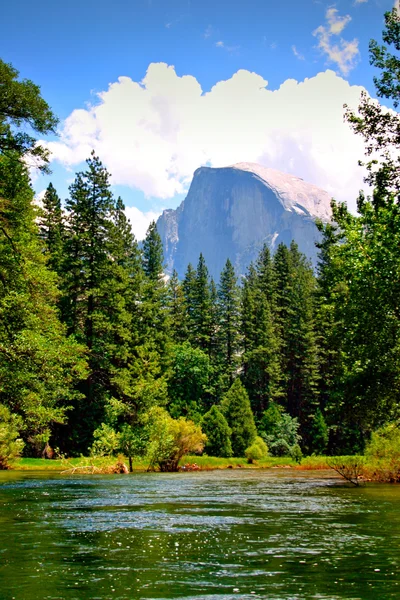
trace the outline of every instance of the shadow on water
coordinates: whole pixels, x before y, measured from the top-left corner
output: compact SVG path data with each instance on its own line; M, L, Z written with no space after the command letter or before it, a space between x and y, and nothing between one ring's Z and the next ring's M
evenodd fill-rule
M0 600L66 599L72 600L201 598L205 600L239 598L297 599L304 598L328 598L375 599L400 597L398 578L400 554L400 487L378 485L356 488L343 485L331 473L245 470L173 474L138 474L130 476L77 476L69 478L58 475L14 472L0 474Z

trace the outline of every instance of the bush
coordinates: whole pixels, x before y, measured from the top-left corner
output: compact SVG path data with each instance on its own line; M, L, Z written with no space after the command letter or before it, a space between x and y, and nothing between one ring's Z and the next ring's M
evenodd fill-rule
M268 453L268 447L264 441L261 437L257 436L255 440L251 446L245 450L245 455L247 459L250 464L257 460L261 460L267 457Z
M0 405L0 469L3 470L8 468L13 461L19 457L24 446L24 442L19 437L19 430L22 425L22 421L20 417L11 413L9 409L3 405Z
M230 437L232 432L225 418L218 408L215 404L203 417L201 426L203 431L207 436L207 441L205 446L205 450L209 456L222 457L232 457L232 449Z
M274 456L291 456L294 447L299 445L301 438L298 432L299 428L298 418L293 418L287 413L281 407L275 403L271 403L270 407L264 412L260 425L260 429L263 430L263 436L268 446L270 453Z
M147 454L149 461L149 470L152 470L157 465L162 472L170 472L177 471L179 467L179 461L185 455L192 453L201 453L203 449L207 439L206 435L202 433L201 427L193 422L182 417L176 420L171 417L163 408L155 407L149 414L149 442Z
M93 455L103 456L107 456L115 454L118 450L120 445L120 441L119 434L110 426L106 424L102 423L100 427L95 430L93 436L95 440L89 452Z
M293 460L298 463L301 463L303 456L302 450L298 444L296 444L290 448L290 455Z
M398 423L392 423L381 428L372 434L370 442L366 446L365 454L371 469L371 477L380 481L393 482L400 482L400 429Z

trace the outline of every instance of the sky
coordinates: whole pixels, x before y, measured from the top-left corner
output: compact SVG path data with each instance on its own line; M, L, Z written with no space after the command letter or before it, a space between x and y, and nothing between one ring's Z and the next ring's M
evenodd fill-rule
M64 200L77 171L85 170L85 161L93 148L112 175L113 191L124 199L135 235L142 240L148 224L166 208L175 208L184 199L195 170L202 165L222 167L241 162L254 162L302 177L324 189L354 210L359 189L364 187L362 170L357 163L363 156L363 141L355 136L343 118L343 103L356 109L363 88L374 98L374 69L369 65L368 44L371 38L381 41L385 12L393 7L393 0L339 0L336 4L322 0L151 0L71 0L67 2L15 0L2 6L3 27L0 43L0 57L20 71L20 76L34 81L59 119L58 135L42 140L52 153L51 176L32 174L33 184L39 199L51 180Z

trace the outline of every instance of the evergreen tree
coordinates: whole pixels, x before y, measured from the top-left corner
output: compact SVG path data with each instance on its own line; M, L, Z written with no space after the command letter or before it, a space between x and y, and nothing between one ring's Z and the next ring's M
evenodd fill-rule
M40 235L45 244L46 254L48 257L48 267L59 275L62 273L62 266L64 246L64 235L65 231L63 215L61 205L61 201L52 183L50 183L45 193L43 200L43 207L42 216L40 220Z
M202 254L200 254L196 275L194 290L194 298L192 318L192 323L195 345L204 351L210 353L210 348L212 325L212 303L209 276L208 270L204 258Z
M239 332L240 324L240 315L239 292L237 280L232 263L228 259L221 274L218 292L218 350L220 354L220 360L229 382L231 386L238 367L240 343L240 336Z
M244 283L242 298L242 324L244 337L243 380L250 397L254 413L259 419L271 400L279 398L281 394L281 377L279 359L279 353L280 343L274 313L275 306L274 283L274 276L270 254L268 248L264 246L255 266L251 265Z
M157 230L155 220L149 225L143 245L143 269L146 277L154 281L159 281L163 275L163 253L162 242Z
M213 405L209 411L203 416L201 423L202 431L207 435L207 441L205 447L205 451L209 456L224 457L232 457L232 448L230 438L232 432L224 416L217 406Z
M248 395L239 378L237 378L229 390L224 396L221 405L222 411L232 431L231 440L233 455L239 457L245 457L245 451L252 443L256 439L257 432L251 407Z
M188 318L187 307L183 287L180 283L178 277L177 272L174 270L167 287L167 301L170 324L170 328L172 339L175 343L181 343L187 340L189 335Z
M189 341L194 344L195 340L193 325L194 321L194 317L196 301L196 272L192 264L189 262L182 285L186 305L187 309L188 318L189 334Z
M169 322L167 305L168 301L167 288L163 275L163 253L161 240L154 221L149 225L143 245L142 265L145 277L142 284L140 301L137 307L137 320L139 327L139 342L158 354L161 360L167 359L167 349L170 343Z
M30 185L28 171L17 155L9 159L3 156L0 162L0 211L1 215L0 234L0 403L8 408L15 415L19 415L22 426L21 434L27 444L27 452L39 453L49 441L56 423L64 423L67 417L67 409L77 397L73 385L85 375L85 364L83 358L83 348L72 339L66 337L65 329L59 321L56 306L58 295L54 273L50 272L46 266L38 229L36 224L37 214L33 204L33 191Z
M311 425L316 411L319 407L318 396L318 356L317 339L314 318L315 280L311 267L304 256L299 252L296 244L292 242L289 251L279 248L274 263L276 274L277 288L278 323L281 336L281 367L285 389L285 408L292 417L298 417L301 425L301 434L306 448L312 452Z
M78 173L74 182L70 187L70 197L67 201L68 223L65 252L62 311L70 332L88 348L90 374L79 390L85 395L85 401L74 406L73 423L68 432L73 449L85 452L91 443L91 434L104 418L105 406L111 395L111 390L117 359L124 350L119 345L130 323L129 315L127 311L125 294L127 283L123 263L123 247L129 240L117 240L116 229L121 233L126 229L122 219L122 206L119 202L117 212L109 182L109 174L96 156L92 153L86 172Z

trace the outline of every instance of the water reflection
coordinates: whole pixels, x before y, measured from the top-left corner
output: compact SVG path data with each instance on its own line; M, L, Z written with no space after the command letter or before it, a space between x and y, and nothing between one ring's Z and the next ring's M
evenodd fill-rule
M97 476L67 478L52 474L0 473L0 599L99 599L200 598L204 599L255 598L281 599L314 598L399 598L398 565L400 557L400 487L374 486L358 489L344 486L329 475L267 471L225 471L169 475Z

